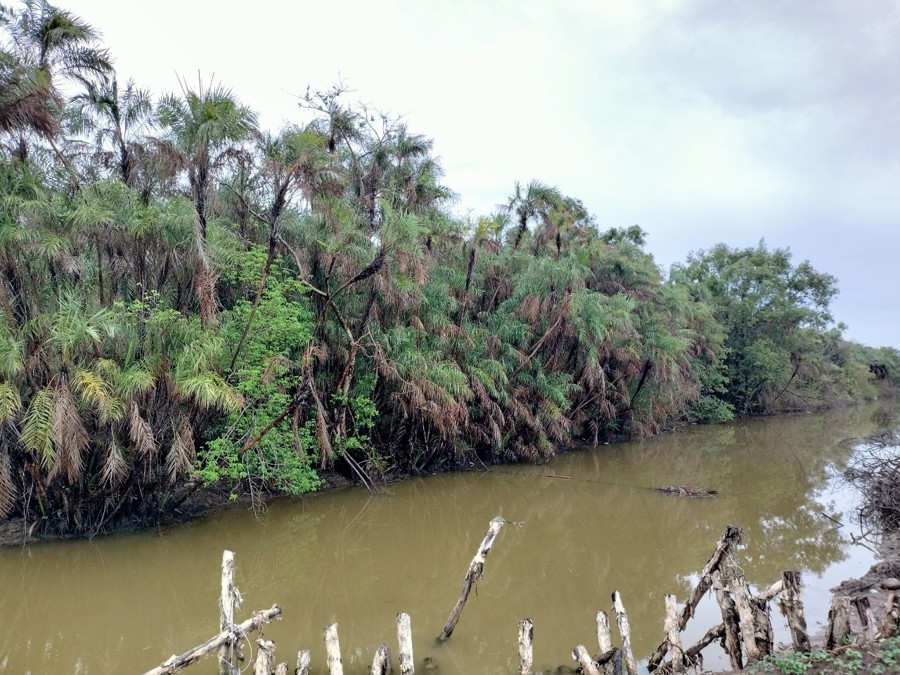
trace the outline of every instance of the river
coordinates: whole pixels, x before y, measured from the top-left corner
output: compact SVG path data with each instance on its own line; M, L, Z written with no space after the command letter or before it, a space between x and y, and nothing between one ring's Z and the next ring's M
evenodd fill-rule
M312 649L315 673L325 673L322 627L338 621L345 673L364 673L377 645L385 641L396 654L396 612L411 614L418 673L428 657L439 673L513 673L517 666L517 621L528 616L535 622L535 667L575 666L570 651L579 642L596 652L594 618L597 609L610 610L610 593L619 589L630 616L635 654L645 660L663 637L664 593L673 593L682 602L728 523L744 528L743 568L751 585L768 587L786 569L802 570L807 617L812 633L826 618L830 586L868 570L874 554L850 540L856 496L839 477L851 453L841 440L878 432L897 422L896 409L870 406L819 414L795 415L684 429L652 439L574 450L540 466L503 466L481 471L409 479L390 485L378 496L356 488L272 503L262 512L235 507L183 525L153 531L0 550L0 673L140 673L206 640L218 631L219 569L223 548L236 552L236 580L245 601L237 619L279 602L284 618L264 630L293 669L297 649ZM448 643L434 643L460 591L464 573L492 517L499 514L524 526L503 529L487 561L485 574ZM720 619L715 604L705 600L682 638L689 644ZM682 485L719 490L718 499L671 498L648 487ZM728 666L716 645L707 648L706 667ZM197 675L216 673L215 662L209 659L185 671Z

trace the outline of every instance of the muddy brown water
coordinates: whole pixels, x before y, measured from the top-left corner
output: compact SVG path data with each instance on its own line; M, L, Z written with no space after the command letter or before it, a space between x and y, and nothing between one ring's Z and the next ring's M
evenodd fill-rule
M338 621L345 673L364 673L376 646L385 641L396 654L395 613L405 610L412 618L417 672L425 672L426 656L438 673L515 673L517 621L528 616L535 621L535 667L549 669L568 663L575 643L595 651L595 611L610 608L610 593L619 589L629 613L636 657L646 659L663 636L663 595L672 592L683 601L727 523L744 528L743 568L749 581L760 588L778 580L783 569L801 569L808 620L813 631L827 616L828 590L843 579L865 572L874 555L850 540L856 495L838 477L851 452L839 441L876 432L897 421L896 409L865 407L822 414L790 416L679 430L654 439L573 451L541 466L505 466L486 471L411 479L390 486L379 496L355 488L271 504L264 513L237 508L169 529L84 541L47 543L0 551L0 673L141 673L211 637L218 629L219 568L223 549L236 551L237 583L245 600L238 619L278 602L283 608L283 620L264 629L266 637L276 641L279 659L292 664L298 648L312 649L315 673L326 673L321 629ZM504 529L486 563L485 577L471 597L453 636L444 645L434 643L460 591L465 570L492 517L500 514L525 526ZM683 637L690 643L720 619L713 602L706 600ZM679 484L720 491L717 499L677 498L646 488ZM728 666L717 646L707 648L706 667ZM215 674L215 661L206 659L186 673ZM823 514L847 524L841 528Z

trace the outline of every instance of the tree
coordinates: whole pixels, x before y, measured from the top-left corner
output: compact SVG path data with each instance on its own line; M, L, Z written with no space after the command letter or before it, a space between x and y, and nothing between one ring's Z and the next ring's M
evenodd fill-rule
M158 107L159 122L167 134L165 138L167 148L178 165L186 171L190 196L196 213L195 240L199 263L195 278L195 286L199 301L201 318L207 327L215 323L218 302L215 284L215 269L208 245L208 223L213 211L212 204L218 173L226 161L235 144L247 139L256 127L257 117L253 111L239 103L230 90L216 84L206 87L201 80L196 91L183 83L181 96L170 94L163 97Z
M686 285L694 296L712 306L715 317L726 330L724 366L725 386L724 400L741 414L764 412L771 409L790 389L818 349L816 336L830 324L829 303L837 293L836 280L831 275L818 272L806 261L793 266L790 252L785 249L769 250L763 241L756 248L732 249L724 244L690 255L684 265L673 266L670 279L672 283Z

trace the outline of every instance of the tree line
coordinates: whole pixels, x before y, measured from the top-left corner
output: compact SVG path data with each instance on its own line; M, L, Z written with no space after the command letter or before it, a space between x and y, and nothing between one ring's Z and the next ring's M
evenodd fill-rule
M900 374L900 353L846 342L828 312L837 281L780 249L715 247L693 254L665 277L647 250L640 227L601 229L582 202L538 181L516 186L506 205L482 217L459 218L429 138L410 131L402 120L350 101L341 85L300 98L297 121L274 133L259 128L256 114L222 84L180 82L176 92L156 97L132 82L120 83L93 27L77 16L39 0L16 7L0 6L0 484L0 518L24 518L40 530L89 534L170 514L203 485L295 494L317 489L326 470L335 470L367 484L387 476L490 462L547 460L559 446L656 432L676 424L833 405L875 396Z

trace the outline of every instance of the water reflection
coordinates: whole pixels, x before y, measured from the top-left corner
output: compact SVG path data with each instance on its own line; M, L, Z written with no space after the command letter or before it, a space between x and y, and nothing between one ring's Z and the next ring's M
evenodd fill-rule
M238 583L245 599L244 613L281 603L285 620L265 630L286 661L301 647L314 649L314 664L324 673L321 630L337 620L347 672L361 672L379 643L395 644L395 612L411 613L418 662L430 655L444 673L514 672L517 622L527 615L535 620L536 666L548 667L570 662L571 647L578 642L594 645L594 612L610 606L610 592L621 590L632 621L635 653L646 657L662 637L663 594L670 592L683 599L726 524L737 523L745 530L744 568L750 583L766 587L785 569L804 570L809 593L822 593L852 566L864 568L868 561L824 513L840 520L852 507L852 496L832 476L847 463L850 451L841 438L870 434L896 422L896 414L871 407L820 415L806 415L683 430L649 441L573 451L546 465L501 467L487 472L413 479L390 486L383 496L352 490L271 504L261 515L238 508L177 528L146 534L0 551L0 614L0 672L140 672L202 641L217 631L218 568L223 547L236 551ZM491 518L498 513L526 524L522 529L505 528L488 561L484 580L473 595L450 642L437 647L433 642L458 594L465 569ZM689 499L662 495L651 488L668 484L719 490L719 499ZM718 620L716 607L706 604L685 639L690 640ZM215 673L213 661L193 667L193 673ZM806 603L811 613L819 607L812 598Z

